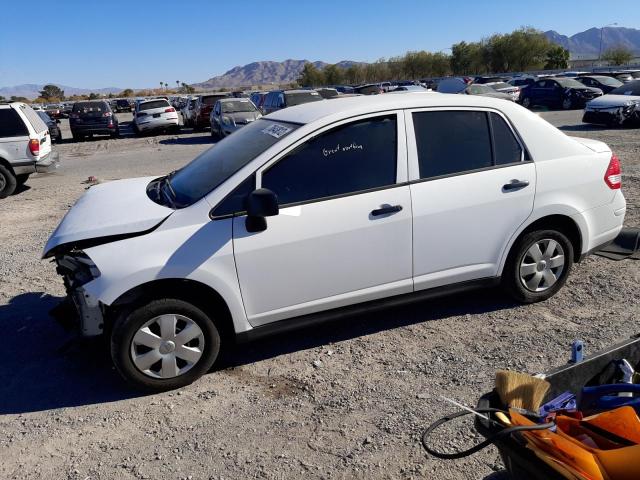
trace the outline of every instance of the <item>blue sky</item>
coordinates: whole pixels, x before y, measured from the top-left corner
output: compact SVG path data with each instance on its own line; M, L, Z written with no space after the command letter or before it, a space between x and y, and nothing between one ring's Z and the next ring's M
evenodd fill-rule
M403 53L409 50L442 50L461 40L473 41L496 32L509 32L525 24L570 35L591 27L616 22L621 26L640 28L640 9L636 0L620 0L610 4L601 0L538 0L534 2L458 0L454 1L386 0L301 2L277 0L265 1L230 1L100 0L6 0L0 7L0 86L52 82L76 87L97 88L110 86L139 88L156 86L161 80L173 85L177 79L190 83L206 80L235 66L261 60L305 59L332 62L343 60L370 61Z

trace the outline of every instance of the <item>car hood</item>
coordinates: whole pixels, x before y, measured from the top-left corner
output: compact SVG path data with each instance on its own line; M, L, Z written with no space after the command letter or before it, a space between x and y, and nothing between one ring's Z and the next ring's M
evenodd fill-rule
M228 117L235 123L246 123L247 121L251 121L256 120L259 116L259 112L237 112L233 113L228 113L222 114Z
M43 258L49 257L66 248L85 245L90 241L91 246L141 233L152 229L173 213L172 209L155 203L147 196L146 189L150 181L158 177L144 177L110 182L92 186L85 193L67 213L47 242L43 252Z
M624 106L630 102L640 102L640 96L624 95L615 95L607 94L595 99L588 102L588 106L597 108L620 107Z

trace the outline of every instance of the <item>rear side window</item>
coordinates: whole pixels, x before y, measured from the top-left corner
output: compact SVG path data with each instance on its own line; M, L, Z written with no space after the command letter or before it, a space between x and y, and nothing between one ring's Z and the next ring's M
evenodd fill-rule
M27 120L33 128L37 133L41 133L47 130L48 128L41 118L37 115L36 111L28 105L21 105L20 108L23 113L27 118Z
M159 108L165 108L170 106L169 102L165 100L158 100L156 101L152 101L141 103L139 106L139 111L148 110Z
M397 145L397 125L396 114L353 122L336 128L322 134L306 142L266 171L262 178L262 186L275 192L281 205L307 201L357 192L395 184L396 180Z
M512 163L521 162L523 151L520 145L514 136L512 131L501 116L495 113L491 112L489 116L491 123L493 137L493 141L495 161L495 165L504 165Z
M27 128L19 114L12 108L2 108L0 111L0 137L14 137L27 136L28 132Z
M485 112L473 111L436 111L432 112L413 112L413 120L416 138L420 174L420 178L430 178L484 168L492 166L492 155L489 126Z

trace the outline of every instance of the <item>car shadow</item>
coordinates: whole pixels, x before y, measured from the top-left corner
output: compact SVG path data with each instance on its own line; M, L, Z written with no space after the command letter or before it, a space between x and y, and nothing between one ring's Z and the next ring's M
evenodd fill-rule
M62 299L39 292L30 292L18 295L5 305L0 305L0 326L3 332L3 349L6 356L0 368L0 414L29 412L109 402L140 395L127 388L111 364L107 349L102 339L84 340L75 333L67 332L48 315L49 310L58 304Z
M32 188L28 185L24 184L20 185L19 184L11 195L13 196L18 195L25 192L30 190Z
M350 315L313 326L289 332L285 336L277 334L227 349L215 368L220 369L240 366L298 351L369 335L425 322L443 320L450 317L471 314L481 314L515 307L517 304L497 288L493 288L461 293L436 299L429 299L398 307L382 308L376 311L364 314Z
M189 145L212 144L216 142L211 136L209 132L205 134L196 136L187 136L171 138L160 140L158 143L165 145Z
M107 345L102 338L84 339L74 332L67 332L47 314L63 299L40 292L30 292L18 295L5 305L0 305L0 327L5 334L3 363L0 369L0 414L14 414L111 402L146 395L128 387L112 366ZM245 344L233 345L226 349L212 371L240 366L311 348L429 321L440 320L459 315L484 313L514 307L514 303L497 290L483 290L435 300L426 300L410 305L379 310L373 313L354 315L280 335L275 335Z

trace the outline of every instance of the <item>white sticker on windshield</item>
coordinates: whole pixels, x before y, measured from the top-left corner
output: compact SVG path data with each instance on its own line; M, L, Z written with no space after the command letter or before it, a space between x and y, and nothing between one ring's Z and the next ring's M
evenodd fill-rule
M292 130L291 128L283 125L277 124L273 124L268 127L262 130L262 134L263 133L270 135L277 139L280 138L288 133Z

